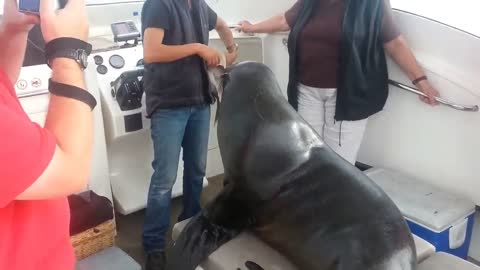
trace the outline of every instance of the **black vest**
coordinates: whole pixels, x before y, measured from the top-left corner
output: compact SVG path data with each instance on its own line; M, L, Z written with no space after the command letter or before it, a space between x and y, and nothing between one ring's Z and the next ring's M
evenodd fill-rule
M143 81L146 97L146 103L147 115L150 116L158 109L190 106L210 104L216 101L217 95L210 83L207 74L207 64L197 55L193 55L188 57L167 63L156 63L146 64L143 77ZM190 11L186 0L163 0L167 5L171 28L165 32L163 44L168 45L180 45L194 43L201 43L207 45L209 41L208 8L204 0L192 0L192 11Z
M342 36L340 52L340 61L338 73L337 92L337 98L335 120L340 121L344 120L351 121L364 119L382 110L388 97L388 72L383 44L380 38L380 34L383 17L383 0L344 0L346 5L342 28ZM298 78L297 74L298 52L297 48L298 38L303 27L309 20L317 0L305 0L290 34L288 43L290 58L289 67L288 100L297 111L298 107Z

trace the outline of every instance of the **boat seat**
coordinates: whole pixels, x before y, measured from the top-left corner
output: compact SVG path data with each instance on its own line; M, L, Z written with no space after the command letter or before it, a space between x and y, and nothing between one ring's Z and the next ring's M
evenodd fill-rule
M298 270L286 258L260 240L251 233L247 231L242 233L235 238L225 244L220 248L210 255L208 259L200 265L197 269L210 270L241 269L245 269L245 263L250 260L265 269ZM414 238L417 251L417 257L419 262L423 261L435 252L434 246L422 239L414 235ZM175 241L189 220L185 220L175 225L173 229L172 236L173 240Z
M467 261L453 255L442 252L440 252L431 256L424 261L419 265L418 270L480 270L480 267L473 264Z
M420 263L432 255L436 252L436 248L432 244L421 238L415 235L413 235L414 240L416 248L417 257L417 261Z
M267 269L290 270L299 270L279 253L271 248L261 241L250 232L243 232L232 240L223 245L213 253L200 265L195 270L215 270L238 269ZM175 225L172 232L172 237L174 241L176 240L189 220L185 220ZM248 261L254 262L263 268L247 268L244 264Z
M75 270L140 270L142 269L140 265L123 251L117 247L111 247L93 255L86 258L78 262L75 267Z

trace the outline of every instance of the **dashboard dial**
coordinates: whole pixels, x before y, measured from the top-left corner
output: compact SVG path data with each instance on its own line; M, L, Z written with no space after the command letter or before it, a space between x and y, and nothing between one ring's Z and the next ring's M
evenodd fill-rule
M97 71L98 73L103 75L107 73L108 72L108 68L104 65L100 65L97 67Z
M119 55L112 55L109 60L110 65L114 68L116 69L120 69L124 67L125 63L125 61L123 57Z
M99 55L95 55L97 56L94 56L94 60L96 65L102 65L103 63L103 57Z

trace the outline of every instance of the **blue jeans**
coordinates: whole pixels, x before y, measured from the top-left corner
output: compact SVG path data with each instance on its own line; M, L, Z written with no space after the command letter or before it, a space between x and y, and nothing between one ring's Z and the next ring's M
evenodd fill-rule
M154 148L154 160L152 164L154 171L151 180L147 204L143 234L143 243L146 253L164 251L166 239L165 239L170 223L172 189L176 179L180 152L183 147L184 174L183 181L183 210L178 220L182 221L195 215L201 210L200 203L200 198L203 186L203 180L205 176L210 123L210 105L157 110L151 117L151 132Z

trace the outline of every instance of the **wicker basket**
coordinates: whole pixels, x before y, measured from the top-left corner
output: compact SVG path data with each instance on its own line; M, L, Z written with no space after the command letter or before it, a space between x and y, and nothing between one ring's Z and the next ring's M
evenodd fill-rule
M75 250L75 253L77 260L81 260L85 258L101 251L114 245L114 240L116 232L115 227L115 223L113 219L112 219L86 231L79 233L75 235L71 236L71 243Z

